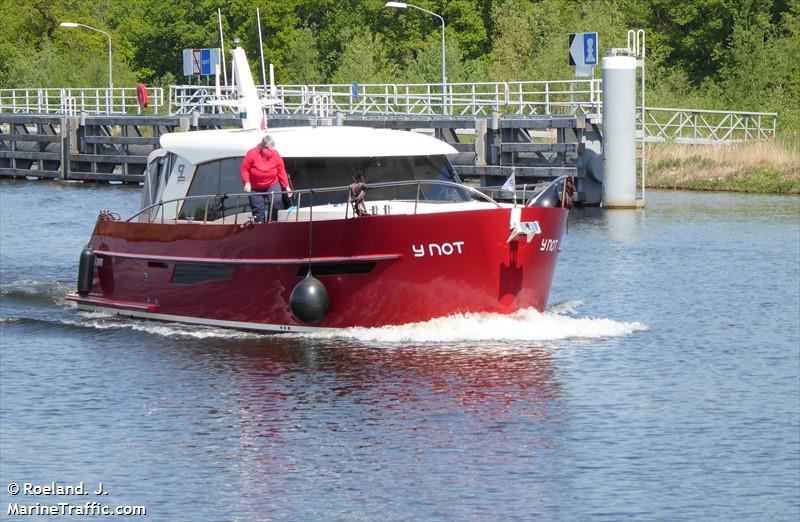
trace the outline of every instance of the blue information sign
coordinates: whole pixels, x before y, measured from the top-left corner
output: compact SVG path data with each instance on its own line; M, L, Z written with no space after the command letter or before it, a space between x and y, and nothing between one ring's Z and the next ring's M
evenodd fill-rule
M593 65L597 64L597 33L586 33L583 35L584 57L584 65Z
M210 49L201 49L200 75L212 75L211 66Z
M569 35L569 64L579 66L590 66L598 64L598 35L595 31L591 33L580 33Z
M219 48L202 48L198 49L183 49L183 72L185 76L211 76L216 74L216 66L220 64L220 57L221 53Z

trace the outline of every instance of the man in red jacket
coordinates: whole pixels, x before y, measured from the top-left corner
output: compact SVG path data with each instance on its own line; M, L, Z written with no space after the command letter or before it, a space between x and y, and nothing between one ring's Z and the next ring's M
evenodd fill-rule
M244 184L244 192L252 192L250 203L255 223L265 223L265 208L271 199L272 220L277 220L278 210L283 208L281 191L288 191L288 196L291 197L290 187L283 159L274 147L274 139L269 135L265 135L260 144L249 150L244 159L240 170L240 174Z

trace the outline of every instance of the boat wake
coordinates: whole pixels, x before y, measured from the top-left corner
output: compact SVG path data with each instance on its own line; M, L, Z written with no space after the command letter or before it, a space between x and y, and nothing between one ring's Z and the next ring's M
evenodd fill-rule
M63 305L66 301L63 296L74 288L74 282L22 280L17 280L6 283L0 283L0 299L6 303L11 304L13 303L25 305Z
M512 314L467 313L435 319L425 322L375 328L350 328L339 331L303 334L310 337L323 338L347 338L363 342L398 343L417 343L421 342L446 343L508 341L524 341L541 342L584 339L596 339L620 337L648 329L647 325L639 322L622 322L606 319L577 316L578 309L583 305L583 301L569 301L552 305L543 313L532 308L521 310Z
M583 340L621 337L649 328L641 322L623 322L610 319L579 316L579 310L584 302L576 300L551 305L544 313L531 308L522 310L512 314L467 313L434 319L424 322L374 328L357 327L308 333L284 334L273 334L241 331L222 328L174 323L163 323L126 318L112 313L75 311L71 313L30 317L28 313L0 317L0 324L33 324L58 328L108 330L130 330L169 338L188 339L255 339L279 336L301 340L347 340L359 343L383 343L390 344L433 343L530 342L555 342L565 340ZM8 284L1 293L4 299L35 307L64 303L62 297L64 289L62 284Z
M249 339L256 339L264 336L264 334L206 326L193 325L176 323L164 323L128 318L104 312L88 312L78 311L79 319L72 321L72 325L101 330L112 330L127 329L165 337L191 339Z

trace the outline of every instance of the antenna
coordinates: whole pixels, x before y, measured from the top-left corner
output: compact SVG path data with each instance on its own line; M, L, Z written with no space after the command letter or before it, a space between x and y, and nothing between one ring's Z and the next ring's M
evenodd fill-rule
M215 64L215 91L216 99L218 102L222 100L222 97L220 85L220 64ZM222 112L222 108L220 105L219 110L220 114Z
M222 27L221 11L218 7L218 20L220 37L220 41L222 56L223 77L226 88L228 85L227 78L227 74L225 62L225 51L223 34Z
M260 15L260 10L257 6L257 19L259 42L259 47L261 63L262 80L262 84L266 86L265 60L264 59L263 46Z
M276 89L276 87L274 79L274 67L272 63L270 63L269 68L269 72L270 70L269 76L270 94L272 98L275 98L276 94L277 94Z
M269 64L269 85L270 95L274 98L276 93L275 90L275 67L271 64Z
M241 84L241 72L237 66L235 56L232 56L232 71L231 86L236 89L236 86ZM240 39L237 37L234 38L233 47L234 51L231 53L234 54L239 47Z

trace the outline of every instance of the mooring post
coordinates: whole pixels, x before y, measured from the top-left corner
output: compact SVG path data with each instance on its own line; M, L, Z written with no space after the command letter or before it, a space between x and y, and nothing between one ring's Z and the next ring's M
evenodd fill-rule
M492 111L491 122L490 128L491 132L490 136L491 144L489 147L489 163L492 165L500 165L500 150L502 141L501 130L501 113L498 111Z
M68 172L70 140L71 128L69 118L60 116L59 121L60 156L61 159L60 164L60 176L61 180L68 180Z
M486 118L475 119L475 154L476 154L474 162L477 166L487 166L487 140L488 122Z
M70 173L71 157L79 152L79 128L85 120L85 113L82 113L81 117L73 116L59 118L60 136L60 155L61 159L60 166L60 177L63 181L71 179Z
M80 118L73 116L69 117L69 125L68 123L69 134L68 138L69 142L68 154L79 154L79 128L85 125L85 113L84 113Z
M608 56L602 58L603 96L603 208L637 208L636 187L636 59L632 56Z

